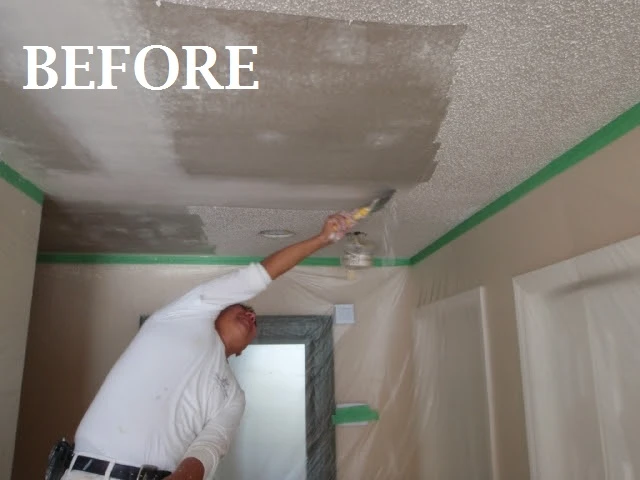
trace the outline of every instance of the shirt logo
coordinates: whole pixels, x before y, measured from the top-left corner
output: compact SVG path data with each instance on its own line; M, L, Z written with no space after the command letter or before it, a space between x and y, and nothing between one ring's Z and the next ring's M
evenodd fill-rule
M218 375L217 374L216 379L220 388L223 392L223 393L225 400L227 400L229 396L229 394L228 390L230 386L230 382L226 376Z

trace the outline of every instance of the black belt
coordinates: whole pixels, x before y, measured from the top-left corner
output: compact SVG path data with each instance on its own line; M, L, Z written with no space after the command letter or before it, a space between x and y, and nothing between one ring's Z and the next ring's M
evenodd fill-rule
M156 467L148 466L137 467L119 464L114 464L109 478L121 480L161 480L169 476L172 472L159 470ZM72 469L104 476L110 464L109 461L102 460L84 456L78 455L75 460Z

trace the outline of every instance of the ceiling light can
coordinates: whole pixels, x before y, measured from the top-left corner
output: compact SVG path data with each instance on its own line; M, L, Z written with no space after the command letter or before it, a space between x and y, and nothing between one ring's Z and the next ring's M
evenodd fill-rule
M288 238L294 236L295 232L285 229L269 229L265 230L259 231L259 235L266 238L275 239Z

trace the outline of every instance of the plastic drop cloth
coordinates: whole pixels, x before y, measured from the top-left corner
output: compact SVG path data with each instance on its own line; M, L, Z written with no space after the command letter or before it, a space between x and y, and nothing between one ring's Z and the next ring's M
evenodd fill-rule
M599 250L514 278L523 375L529 450L532 480L634 480L640 478L640 421L636 410L640 402L640 277L640 236Z
M332 315L334 304L355 304L356 324L348 326L333 325L333 342L336 403L365 403L378 412L381 419L364 426L338 425L335 429L337 444L337 477L341 479L428 480L489 480L493 477L492 436L485 352L486 340L483 290L476 289L436 303L418 308L416 292L408 268L379 268L359 272L351 280L341 268L297 268L274 283L267 292L257 297L252 303L260 315ZM297 463L283 470L282 460L299 458L290 452L282 451L260 465L261 478L265 480L299 480L304 469ZM307 479L326 479L327 469L321 468L317 471L307 470ZM318 419L324 425L331 423L327 417Z
M298 267L274 283L269 290L257 297L252 303L260 315L332 315L334 304L354 304L356 320L354 325L333 325L333 342L335 393L335 403L365 403L379 413L379 420L363 426L335 426L337 477L343 479L417 479L417 445L412 412L414 396L411 317L413 298L409 280L409 268L377 268L358 272L351 280L342 268ZM325 425L331 423L331 417L319 419ZM310 473L307 478L327 478Z
M417 441L421 451L417 478L428 480L464 479L469 480L492 480L492 436L487 379L484 302L482 289L475 289L417 308L414 314L414 374L415 424L418 437Z

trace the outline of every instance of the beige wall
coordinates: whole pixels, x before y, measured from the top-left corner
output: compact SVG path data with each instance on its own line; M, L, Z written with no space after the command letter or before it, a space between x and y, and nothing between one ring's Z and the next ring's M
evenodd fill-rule
M0 478L10 478L16 431L26 344L38 238L42 206L0 178Z
M415 284L419 291L421 305L482 285L486 286L489 336L494 387L492 391L495 407L500 480L529 479L524 412L512 281L512 277L636 235L640 233L640 127L630 133L552 180L427 258L413 269Z
M111 366L137 331L139 315L152 312L199 283L227 271L233 267L187 266L105 266L39 265L37 269L14 470L14 480L37 478L42 474L50 446L62 435L72 436L77 424ZM357 325L334 327L336 402L366 402L380 412L380 422L367 427L337 427L338 477L345 480L364 479L415 479L416 447L410 413L413 381L410 361L411 341L410 312L415 300L409 287L410 273L409 268L376 268L363 273L354 281L348 280L341 268L299 267L278 280L252 302L261 314L328 314L335 303L356 303Z

